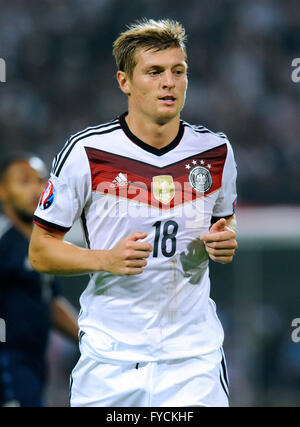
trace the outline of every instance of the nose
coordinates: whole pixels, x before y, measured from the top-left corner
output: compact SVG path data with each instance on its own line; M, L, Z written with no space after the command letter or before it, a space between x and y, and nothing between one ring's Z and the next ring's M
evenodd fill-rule
M165 89L167 88L171 88L175 86L174 79L174 77L172 71L168 70L167 69L163 75L162 87Z

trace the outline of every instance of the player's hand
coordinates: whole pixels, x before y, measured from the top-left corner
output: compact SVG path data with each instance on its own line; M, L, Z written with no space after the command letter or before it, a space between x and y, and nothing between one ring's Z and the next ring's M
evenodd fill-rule
M214 223L210 229L209 233L203 235L199 238L204 242L206 250L210 258L214 261L225 264L231 262L233 258L235 251L237 247L236 235L235 231L232 230L226 226L226 219L222 218L215 223Z
M115 246L115 247L107 252L107 267L104 269L116 275L130 275L141 274L144 268L147 264L146 258L148 258L153 248L151 244L140 240L147 238L147 233L135 232L122 240Z

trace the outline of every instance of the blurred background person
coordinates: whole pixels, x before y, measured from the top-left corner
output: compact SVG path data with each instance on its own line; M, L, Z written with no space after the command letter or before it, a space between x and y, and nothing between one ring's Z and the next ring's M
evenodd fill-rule
M0 167L0 199L2 203L3 213L0 219L0 317L4 319L6 324L6 342L0 344L0 406L44 406L44 395L47 373L45 358L49 335L52 325L76 343L78 331L76 310L60 295L60 287L58 279L53 276L39 274L31 268L28 259L28 248L32 227L32 218L45 182L47 171L42 159L26 153L14 153L3 158Z

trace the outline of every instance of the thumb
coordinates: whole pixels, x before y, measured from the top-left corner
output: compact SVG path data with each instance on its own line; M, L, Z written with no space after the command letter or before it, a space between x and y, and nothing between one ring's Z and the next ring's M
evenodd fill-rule
M226 221L225 218L221 218L215 223L214 223L210 229L210 233L223 231L224 230L226 225Z
M138 231L133 233L129 236L129 238L130 240L137 241L137 240L146 238L148 235L147 233L143 233Z

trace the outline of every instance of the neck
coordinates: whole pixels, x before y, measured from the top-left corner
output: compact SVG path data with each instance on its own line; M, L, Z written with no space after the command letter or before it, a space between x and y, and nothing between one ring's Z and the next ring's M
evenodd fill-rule
M15 227L23 234L28 238L30 238L32 231L32 223L28 223L21 220L15 212L10 208L5 206L4 211L5 215L9 218Z
M160 149L166 146L174 140L178 133L180 124L180 119L179 115L167 122L157 123L159 122L152 121L139 114L134 114L129 111L128 115L125 118L127 124L131 132L137 137L144 142L148 144L153 147Z

